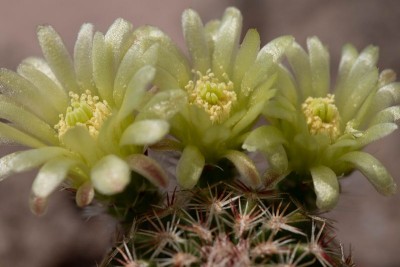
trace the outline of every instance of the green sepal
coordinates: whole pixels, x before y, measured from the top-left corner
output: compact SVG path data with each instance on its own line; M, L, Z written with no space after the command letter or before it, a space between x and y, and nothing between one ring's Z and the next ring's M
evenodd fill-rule
M339 184L335 172L331 169L325 166L320 165L310 168L310 170L312 177L315 192L317 197L316 204L319 209L323 211L329 210L336 206L339 196Z
M70 159L63 157L59 157L51 160L45 163L41 168L38 173L38 174L33 182L32 187L32 193L37 197L42 198L46 198L63 182L67 175L69 170L74 166L78 164L78 161Z
M200 177L204 167L205 163L205 159L197 147L189 145L184 148L176 169L177 180L179 185L180 186L185 189L190 189L194 187L197 183Z
M163 168L153 159L141 154L136 154L129 156L126 160L130 168L135 172L141 175L147 179L153 184L158 187L162 188L166 188L169 184L169 180Z
M107 195L111 195L119 193L123 191L130 181L130 169L128 165L125 161L118 157L114 155L107 155L101 159L92 167L90 176L94 189L95 189L102 194Z
M272 126L262 126L250 132L250 133L247 137L243 143L242 148L246 150L251 152L258 151L262 153L268 160L270 167L281 174L287 171L288 167L288 161L287 156L282 144L286 144L287 142L281 132L276 128Z
M18 173L30 170L37 167L54 158L63 155L68 155L69 153L66 149L58 147L43 147L41 148L33 149L25 151L21 151L12 153L0 158L0 182L6 178L10 175L14 173Z
M91 181L88 181L79 186L79 187L76 193L75 200L78 207L84 207L90 204L93 200L95 193L94 188Z
M240 174L240 179L247 185L253 188L256 188L261 185L261 179L256 167L251 159L245 154L239 151L234 150L230 150L225 153L223 157L226 158L233 163L236 168Z
M340 160L351 164L363 174L370 182L375 188L378 192L384 195L393 195L397 190L397 186L392 177L383 165L375 158L371 155L365 152L358 151L354 151L346 154L340 158Z
M169 131L169 123L163 120L159 120L153 119L155 120L145 120L137 121L133 123L129 126L127 128L122 135L120 141L120 145L127 145L131 144L136 145L150 145L156 143L164 138Z

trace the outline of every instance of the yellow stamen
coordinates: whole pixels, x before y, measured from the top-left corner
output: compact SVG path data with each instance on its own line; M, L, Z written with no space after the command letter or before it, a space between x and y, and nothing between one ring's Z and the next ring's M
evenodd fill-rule
M340 128L340 115L338 110L334 103L334 95L329 94L324 98L318 98L308 97L302 105L302 110L305 116L309 131L312 135L321 134L325 134L329 136L332 141L336 140L341 133Z
M225 76L226 82L221 82L209 69L206 74L207 75L203 75L199 72L197 72L198 77L197 82L191 81L187 84L185 88L188 92L190 104L194 104L204 109L208 114L210 118L213 123L220 123L229 117L230 112L233 104L236 102L237 98L236 94L233 89L234 89L234 84L230 81Z
M98 96L92 96L90 91L86 89L86 92L80 95L73 92L69 92L70 100L70 105L67 109L65 114L59 114L60 119L58 123L53 127L57 130L59 138L60 138L71 128L77 125L81 125L86 127L92 137L97 137L99 130L106 118L111 115L111 109L105 100L101 101L101 103Z

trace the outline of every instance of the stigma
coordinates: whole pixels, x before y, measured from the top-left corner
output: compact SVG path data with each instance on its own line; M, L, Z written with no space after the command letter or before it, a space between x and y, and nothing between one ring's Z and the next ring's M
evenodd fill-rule
M226 81L220 81L209 69L204 76L199 72L196 73L199 78L195 81L190 81L185 87L188 93L189 99L189 103L197 106L203 109L209 116L212 123L221 123L229 117L233 104L237 101L237 97L234 91L234 85L225 74L224 79Z
M320 134L324 134L328 136L332 142L336 140L341 134L340 127L340 115L338 110L334 103L334 95L329 94L324 98L318 98L308 97L302 105L302 111L306 118L306 123L307 123L310 134L315 135Z
M108 104L104 99L102 102L98 96L93 96L89 90L86 90L84 94L79 95L73 92L69 92L70 102L70 106L68 106L65 114L60 114L59 116L60 120L54 127L58 133L59 139L70 129L78 125L86 127L90 135L95 138L98 136L100 129L104 122L111 114L111 109Z

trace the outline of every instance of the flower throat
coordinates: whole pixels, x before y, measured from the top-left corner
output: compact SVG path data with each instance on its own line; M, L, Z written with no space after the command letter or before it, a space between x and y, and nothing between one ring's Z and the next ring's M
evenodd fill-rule
M232 106L236 101L237 97L235 92L233 83L226 77L227 82L221 82L209 69L204 76L200 72L196 72L199 78L195 82L191 81L185 87L189 95L189 102L205 110L213 123L220 123L229 117Z
M329 94L324 98L318 98L308 97L302 105L302 111L306 118L306 120L310 134L314 135L319 134L325 134L329 136L332 141L336 140L339 135L341 134L340 129L340 115L338 110L334 103L334 95Z
M60 139L67 131L77 125L84 126L88 129L89 133L92 137L96 138L102 125L106 118L111 115L111 109L108 104L105 100L100 101L98 96L92 96L90 91L86 89L86 92L80 95L73 92L69 92L70 100L70 105L67 109L65 114L59 114L60 120L54 127L57 131Z

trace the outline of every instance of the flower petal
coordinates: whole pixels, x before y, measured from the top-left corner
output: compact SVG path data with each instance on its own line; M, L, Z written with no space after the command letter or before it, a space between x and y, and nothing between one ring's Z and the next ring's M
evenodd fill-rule
M123 133L120 141L120 145L126 145L130 144L137 145L150 145L155 143L161 140L169 131L169 123L163 120L143 120L141 121L137 121L131 124Z
M100 32L96 32L94 36L93 45L93 52L92 56L93 60L93 77L100 96L103 100L105 100L112 106L114 105L113 96L114 76L113 56L111 47L106 44L104 35Z
M46 198L62 183L66 176L70 168L79 163L74 160L63 157L59 157L46 162L43 166L39 171L39 172L32 184L32 192L34 196L41 198Z
M394 105L398 105L400 102L400 82L395 82L397 83L392 83L382 87L378 90L374 97L374 101L371 104L372 108L370 113L373 117L376 113L384 109Z
M363 50L363 51L354 63L346 80L342 85L345 88L334 93L338 98L336 102L340 112L343 121L349 121L360 108L362 104L369 95L377 89L377 83L379 74L378 70L375 66L378 54L378 48L370 46Z
M350 163L355 166L355 168L361 171L371 183L377 191L384 195L393 195L397 190L397 186L392 177L388 172L384 166L375 158L366 152L354 151L355 152L350 152L341 157L340 160Z
M34 85L35 85L34 89L37 89L36 94L42 94L45 98L48 104L52 107L54 111L52 115L48 114L49 119L53 122L58 121L59 117L58 115L64 113L69 103L68 102L69 98L65 91L47 75L38 69L27 61L23 61L18 67L18 74L19 74L28 80ZM44 105L37 105L42 107ZM33 101L33 99L30 100Z
M281 132L276 128L272 126L262 126L250 132L250 133L247 137L243 143L242 148L247 150L251 152L258 151L262 152L267 159L270 165L275 171L279 171L280 174L286 171L288 167L288 162L286 153L282 145L287 142Z
M58 112L51 105L47 105L47 98L48 96L40 94L40 90L35 87L32 83L23 77L14 72L10 70L4 69L0 69L0 92L6 97L10 99L19 104L43 120L50 123L54 122L57 118Z
M97 147L107 154L119 154L120 149L119 145L120 137L125 129L126 128L122 127L119 121L117 121L117 114L111 114L111 116L104 121L99 131L97 138Z
M348 75L349 74L352 67L357 59L359 54L354 46L350 44L343 45L341 59L339 64L338 77L338 82L337 87L340 87L341 82L347 79Z
M281 58L285 53L286 50L291 46L294 41L294 37L288 35L286 36L281 36L277 38L276 38L265 45L260 51L257 57L257 60L264 57L266 53L267 54L271 56L273 61L275 62L279 62Z
M60 89L61 90L67 95L68 92L65 91L65 88L63 88L60 82L56 77L48 63L44 58L34 57L28 57L22 61L22 64L30 65L34 67L36 69L44 74L56 84Z
M58 147L45 147L41 148L33 149L25 151L21 151L6 155L0 159L0 182L6 178L13 173L18 173L30 170L58 156L65 155L69 155L68 150Z
M392 106L380 111L371 119L370 124L371 126L374 125L381 123L387 123L394 122L400 119L400 106Z
M145 65L150 65L152 66L156 64L158 52L158 48L159 44L153 44L150 48L146 48L141 42L135 42L126 53L120 64L115 78L113 94L114 100L117 106L120 106L124 98L126 89L128 85L132 78L139 69Z
M396 124L394 123L379 123L367 129L360 138L357 139L358 146L361 148L367 145L368 144L373 142L386 136L390 134L398 128Z
M245 115L236 123L232 130L232 135L238 134L251 125L259 116L263 110L268 100L272 98L275 94L276 90L270 90L271 86L276 79L276 75L272 75L269 80L268 80L262 85L254 90L251 96L249 97L247 105L247 111Z
M366 47L360 54L352 67L350 71L350 75L360 76L359 75L358 73L365 73L366 70L374 69L376 66L378 60L379 54L379 48L375 46L369 45L371 46Z
M235 59L232 82L233 81L234 85L240 85L244 75L246 72L254 62L260 49L260 37L258 33L255 29L248 30Z
M188 9L183 12L182 19L182 24L184 36L192 61L192 66L194 70L199 71L204 74L211 66L209 53L203 25L201 19L197 13L190 9Z
M223 72L231 76L232 66L236 51L238 45L242 27L242 17L240 12L237 8L229 7L225 11L218 30L215 37L214 46L214 50L212 56L212 70L214 74L218 77L223 77Z
M191 139L196 140L197 138L202 139L202 144L205 148L203 152L206 156L209 161L213 161L212 159L217 160L220 155L219 151L223 151L224 147L224 143L231 135L230 129L227 128L222 125L215 124L210 126L203 130L197 131L196 133L192 132ZM240 141L236 140L231 140L233 141L229 144L234 147L237 147ZM210 152L210 150L213 151L214 152Z
M0 144L6 144L10 142L15 142L19 144L34 148L42 147L46 145L45 144L34 137L23 132L13 127L12 124L8 124L0 122Z
M66 132L61 138L62 142L65 146L67 148L81 155L84 159L86 163L90 165L95 163L99 157L100 153L99 148L96 143L92 137L89 133L87 128L84 126L77 125Z
M310 169L312 177L314 188L317 198L316 203L318 208L324 211L329 210L336 206L339 196L339 185L336 174L329 168L325 166L320 165L320 166L313 167Z
M63 86L66 92L72 91L77 92L78 88L78 84L76 83L76 79L72 61L70 56L61 38L54 29L50 26L38 26L37 34L39 41L43 54L55 75L60 82Z
M187 95L184 91L179 89L174 90L162 91L153 96L149 101L140 111L137 117L137 120L152 119L162 119L167 120L171 119L174 115L182 109L187 102Z
M259 86L252 92L248 100L248 106L252 106L257 105L261 103L265 106L266 102L272 98L276 95L276 89L272 88L274 86L277 79L278 74L274 73Z
M113 57L113 65L118 66L125 54L132 44L134 40L133 34L132 33L133 29L132 24L121 18L117 18L109 28L105 36L105 41L110 48L111 46Z
M178 163L176 171L178 184L184 189L190 189L194 187L197 183L202 173L205 163L204 157L198 149L194 146L189 145L185 147Z
M167 70L160 67L157 68L156 76L153 83L154 83L154 85L162 90L168 90L181 87L178 80L168 71Z
M147 49L156 48L154 51L160 50L164 53L156 53L156 55L160 57L157 63L158 67L154 84L162 89L180 88L179 83L184 84L181 86L185 86L189 78L190 72L189 64L186 58L179 49L165 33L155 27L147 26L143 26L134 31L135 44L140 44L140 49L145 50L147 55ZM172 65L176 67L176 69L170 67L169 60L172 60Z
M179 62L185 66L184 68L190 71L189 64L185 56L176 45L170 38L170 37L156 27L148 26L142 26L134 31L134 35L135 43L141 44L141 48L145 51L149 48L155 44L159 44L159 47L161 47L172 54ZM168 71L168 66L167 69Z
M221 21L216 19L210 21L205 24L204 29L206 37L209 54L212 55L214 51L215 43L216 36L219 28L221 24Z
M125 161L114 155L107 155L97 162L95 166L91 170L91 180L95 189L102 194L107 195L111 195L122 192L129 183L130 181L130 169L128 165Z
M302 47L297 43L293 43L286 51L287 58L290 65L292 69L300 90L301 100L305 100L308 96L313 96L312 77L310 64L309 57Z
M95 95L97 94L97 90L94 85L93 74L93 63L92 56L93 40L93 36L94 28L92 24L87 23L82 25L77 38L74 49L74 63L75 71L77 82L79 86L78 91L79 94L84 93L85 90L89 90Z
M1 105L0 114L0 118L7 120L13 123L17 127L25 132L32 134L35 137L44 142L52 144L57 144L58 142L55 130L51 128L48 124L37 117L33 114L29 112L12 101L5 96L0 94L0 107Z
M178 83L180 88L184 88L188 83L191 77L191 73L190 68L186 65L186 61L180 60L176 53L165 48L166 47L159 46L158 49L157 67L162 70L170 74ZM171 87L166 89L172 89ZM155 79L158 80L158 78Z
M129 83L118 114L118 118L120 121L130 114L139 107L139 105L143 102L143 98L145 94L146 90L152 81L155 75L155 68L150 66L145 66L137 72Z
M361 105L358 110L356 110L352 117L352 121L353 127L358 127L356 128L364 129L368 124L371 118L371 110L375 101L375 95L377 95L373 92L368 95L365 99Z
M326 97L329 90L330 84L329 56L327 49L322 44L317 37L312 37L307 40L307 44L309 53L310 62L312 87L314 92L313 96L318 97Z
M285 96L284 97L288 100L285 100L289 102L293 105L291 106L296 106L298 103L298 98L299 98L296 86L293 79L291 74L289 74L288 70L280 65L280 68L278 68L278 75L277 82L276 82L279 86L279 95Z
M293 105L293 102L289 101L289 99L280 95L283 91L279 91L279 94L275 96L273 100L272 100L267 104L265 106L263 111L262 112L267 118L280 119L285 120L293 124L297 124L298 122L297 104Z
M167 175L161 166L153 159L141 154L135 154L127 157L127 162L131 169L132 170L137 173L148 179L153 184L158 187L167 188L169 181Z
M247 185L253 188L255 188L261 185L261 179L259 174L253 162L248 156L241 152L233 150L229 150L231 151L227 151L223 157L227 158L229 160L233 163L240 174L240 179Z
M268 150L268 147L278 144L283 144L287 143L287 142L283 135L281 131L279 131L276 127L272 126L261 126L251 131L243 143L242 148L247 150L251 152L260 151L264 152Z
M241 82L241 91L240 93L246 97L256 88L261 85L268 82L269 79L273 78L273 76L277 70L277 64L273 62L272 57L266 53L265 57L257 59L255 63L248 69L243 78Z
M357 141L351 133L347 137L344 135L338 140L333 144L329 146L324 150L323 161L324 162L328 161L328 162L332 160L332 158L337 158L346 153L350 150L355 149L357 149L359 146Z

